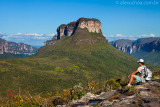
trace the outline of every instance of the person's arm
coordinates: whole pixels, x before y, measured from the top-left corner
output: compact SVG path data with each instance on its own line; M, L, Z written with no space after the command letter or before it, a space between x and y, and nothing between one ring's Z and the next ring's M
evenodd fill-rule
M131 75L134 75L139 71L137 70L128 75L128 79Z

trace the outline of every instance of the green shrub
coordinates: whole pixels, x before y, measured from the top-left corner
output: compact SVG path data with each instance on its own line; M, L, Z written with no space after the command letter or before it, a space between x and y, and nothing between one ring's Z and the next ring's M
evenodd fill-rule
M74 86L72 90L72 94L74 99L78 99L82 97L84 94L83 92L84 88L83 88L81 83L79 83L79 84Z
M67 71L70 72L77 72L81 69L79 67L73 64L72 66L67 67Z
M121 87L119 83L114 80L116 79L110 79L106 81L105 84L106 90L113 90L111 89L115 90Z
M157 70L153 71L153 79L160 79L160 69L155 69Z
M61 71L61 68L60 67L56 67L55 70L57 72Z
M99 83L95 81L90 81L92 82L89 82L87 87L87 91L94 93L96 93L100 91L99 88Z

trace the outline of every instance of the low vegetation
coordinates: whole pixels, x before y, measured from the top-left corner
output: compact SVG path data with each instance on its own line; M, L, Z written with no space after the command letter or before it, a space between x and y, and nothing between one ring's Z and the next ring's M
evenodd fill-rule
M75 100L79 99L84 95L89 92L96 94L100 94L102 92L106 92L112 90L116 90L121 88L122 91L107 99L110 101L113 100L117 98L122 94L129 96L134 94L138 91L135 89L134 88L134 84L132 87L128 88L125 87L126 84L127 86L128 80L129 79L124 79L122 75L121 77L114 79L112 78L107 80L102 83L101 83L97 81L91 81L86 84L79 83L71 88L69 88L61 90L51 91L47 93L43 94L44 93L33 94L32 95L28 89L24 90L19 89L18 93L14 93L14 91L10 90L6 90L6 94L2 96L1 94L0 97L0 105L5 106L45 106L53 106L67 104L73 100ZM154 72L155 73L153 74L158 76L157 72L159 73L160 71L158 68L157 71ZM159 90L157 90L153 93L159 93ZM60 70L59 67L57 72L61 72L61 68ZM23 95L22 92L22 91L24 91Z
M27 90L25 90L25 94L21 95L21 93L20 88L18 93L11 92L13 91L11 90L6 90L6 95L2 97L1 95L0 99L0 104L3 106L34 106L43 106L47 105L50 106L54 106L62 104L66 104L72 101L73 100L79 99L85 94L88 92L91 92L96 94L98 90L102 90L98 92L101 92L106 91L106 89L107 88L108 88L107 90L112 90L111 89L111 87L114 87L114 89L118 89L120 86L119 82L118 84L114 79L109 79L103 84L99 84L99 82L92 81L88 83L89 84L85 86L85 85L80 83L71 88L65 89L62 91L57 90L56 93L53 94L52 92L44 95L45 94L39 94L31 96L33 95ZM106 87L104 86L108 86Z

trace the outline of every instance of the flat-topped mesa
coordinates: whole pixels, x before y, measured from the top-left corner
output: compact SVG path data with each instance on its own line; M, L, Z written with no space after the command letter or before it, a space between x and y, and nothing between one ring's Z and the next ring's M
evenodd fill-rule
M58 40L62 38L64 36L72 36L75 32L77 28L81 28L82 29L87 28L89 32L97 33L101 33L101 22L97 19L79 18L81 19L79 19L75 22L72 22L66 25L67 24L64 24L60 25L57 29L57 36L54 37L54 39L50 40L45 42L44 45L49 45L54 44L55 40L56 37L57 41Z

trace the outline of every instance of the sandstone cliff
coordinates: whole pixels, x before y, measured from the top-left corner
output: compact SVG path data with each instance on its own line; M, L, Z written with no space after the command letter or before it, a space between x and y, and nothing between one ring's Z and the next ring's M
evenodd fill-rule
M55 40L58 40L62 38L64 36L72 36L75 32L77 29L77 28L84 29L86 28L89 32L97 33L101 33L101 22L97 19L79 18L81 19L79 19L75 22L72 22L66 25L64 24L60 25L57 29L57 35L54 36L53 39L45 42L44 45L48 45L55 44L53 43L57 41Z
M121 39L119 40L110 42L112 43L110 44L119 50L121 50L123 52L132 53L132 48L133 50L132 44L134 41L133 40Z
M31 55L36 53L37 49L29 45L27 45L23 43L8 42L5 40L0 38L0 54L7 53L18 54L22 54Z
M151 52L160 51L160 38L158 37L154 37L152 38L141 38L137 40L133 41L134 40L129 40L121 39L116 41L112 41L111 44L113 46L119 50L123 51L121 52L125 52L129 54L130 54L141 51L147 52Z

